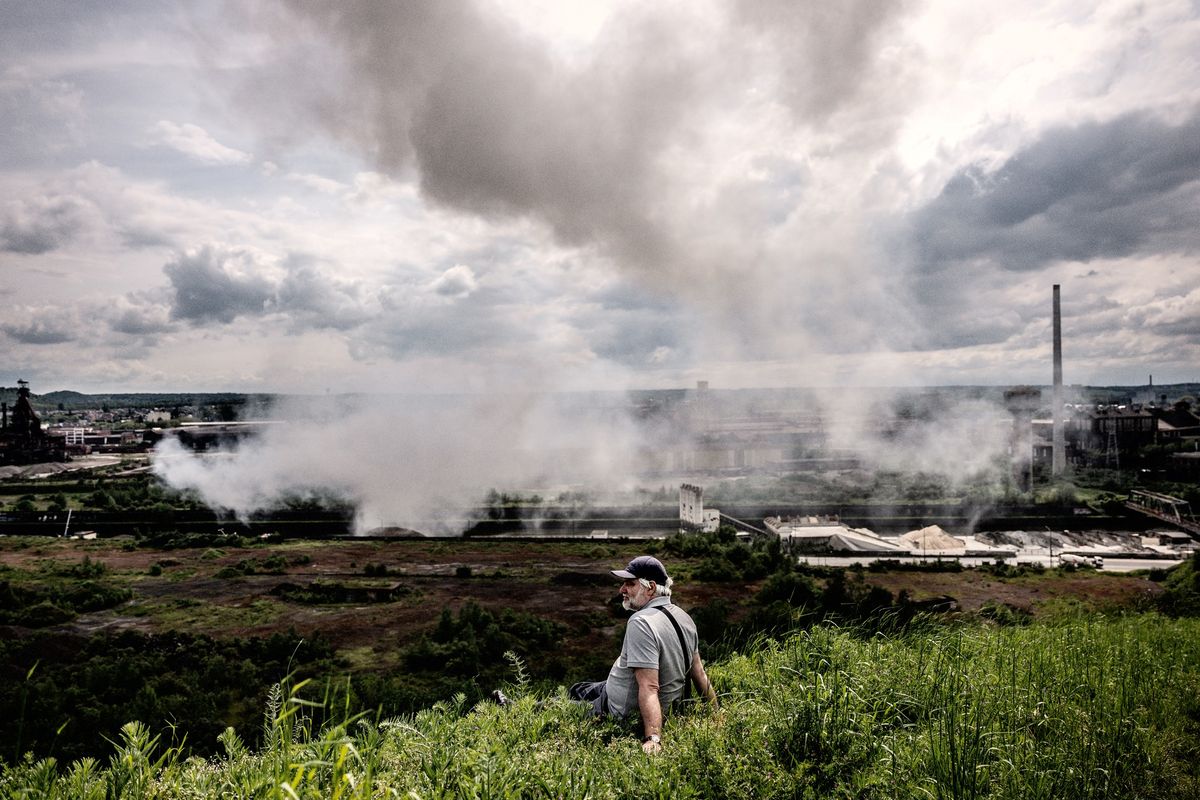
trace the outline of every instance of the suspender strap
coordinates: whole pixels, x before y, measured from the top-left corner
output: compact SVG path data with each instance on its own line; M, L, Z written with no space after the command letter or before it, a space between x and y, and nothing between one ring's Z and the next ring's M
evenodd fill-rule
M681 627L678 622L672 614L668 612L665 606L657 606L656 609L666 615L677 633L684 659L684 678L685 686L682 700L687 701L690 697L691 683L690 668L692 660L690 656L690 652L687 646L685 637Z

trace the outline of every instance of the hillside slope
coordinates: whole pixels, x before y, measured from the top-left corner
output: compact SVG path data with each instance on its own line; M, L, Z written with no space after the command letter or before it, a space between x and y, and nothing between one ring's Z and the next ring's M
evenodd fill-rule
M626 726L588 719L560 693L545 698L527 693L514 663L513 705L468 707L456 700L399 720L337 719L337 699L317 704L298 702L308 687L282 687L268 704L266 745L253 753L230 731L222 737L223 758L182 760L132 723L107 765L86 759L58 772L52 758L0 770L2 796L73 797L516 798L847 797L876 798L1193 798L1200 789L1200 621L1144 616L1025 627L934 627L890 639L822 626L710 666L723 703L722 710L690 709L669 719L664 729L665 754L646 757ZM318 730L312 717L333 713L335 720Z

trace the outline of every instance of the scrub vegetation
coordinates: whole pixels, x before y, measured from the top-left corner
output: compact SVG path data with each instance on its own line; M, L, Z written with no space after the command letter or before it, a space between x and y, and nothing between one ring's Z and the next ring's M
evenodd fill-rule
M559 691L544 694L529 687L521 658L509 656L511 706L469 705L461 695L414 714L388 719L352 713L334 684L320 691L304 680L285 680L267 693L260 746L251 748L231 728L219 734L220 752L212 758L186 757L177 743L155 738L141 722L125 724L108 757L65 763L31 756L0 770L0 793L7 797L72 798L507 798L534 797L650 798L723 797L998 798L1192 798L1200 791L1200 622L1139 615L1032 626L916 625L892 636L827 625L758 643L709 667L724 704L720 712L686 708L669 718L664 729L665 754L648 758L623 725L590 720Z
M639 797L1186 798L1200 789L1200 557L1147 578L997 565L965 571L957 562L844 569L798 566L771 540L742 542L728 529L640 544L670 563L699 629L723 710L683 709L666 724L667 756L645 758L632 727L591 720L566 700L563 685L604 672L618 647L622 618L602 569L634 554L616 542L534 543L435 541L339 543L247 540L230 534L176 534L79 543L28 538L5 540L0 575L0 711L0 797ZM486 701L498 685L516 702L502 708ZM382 624L407 615L412 619L404 635ZM371 638L345 638L350 627Z

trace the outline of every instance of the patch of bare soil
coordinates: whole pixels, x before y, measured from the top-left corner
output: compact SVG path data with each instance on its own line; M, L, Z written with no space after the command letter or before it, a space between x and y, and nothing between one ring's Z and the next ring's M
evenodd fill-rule
M617 611L617 581L607 573L640 553L636 545L440 540L294 542L245 548L157 550L126 549L117 541L26 540L22 547L12 540L0 544L0 564L27 570L80 563L85 556L106 566L106 578L132 589L133 599L118 607L81 616L61 627L80 634L132 628L147 633L172 630L223 637L261 636L291 630L328 639L338 649L373 653L380 667L386 667L399 649L432 628L444 608L456 611L469 601L497 611L508 607L563 623L568 633L563 645L567 650L616 652L612 639L623 616ZM281 598L280 586L305 588L315 583L393 589L394 601L313 604ZM676 600L687 609L718 597L734 599L746 593L743 585L699 584L681 585ZM261 574L259 570L275 572L263 562L279 555L287 565L277 574ZM250 574L219 578L242 565Z
M60 629L85 634L132 628L145 632L173 630L223 637L261 636L293 630L305 636L321 635L340 650L355 651L360 666L391 667L400 649L434 626L443 609L458 610L469 600L496 611L506 608L535 614L565 625L564 649L579 653L616 653L615 635L622 618L617 601L617 581L607 573L639 554L638 545L612 542L547 543L494 540L296 541L243 548L158 550L128 549L121 541L0 540L0 564L33 571L53 565L79 564L85 556L106 566L106 579L130 588L133 599L113 609L82 615ZM915 601L950 595L963 611L974 611L990 601L1036 612L1055 601L1069 600L1097 610L1127 607L1157 594L1159 586L1143 578L1086 572L1002 578L973 570L956 573L865 573L864 579L897 595L904 589ZM757 585L681 581L676 588L675 601L685 608L696 608L722 598L734 609L756 591ZM388 599L360 591L347 602L305 603L280 590L286 584L301 591L315 583L386 590ZM667 559L669 569L682 566Z
M1143 577L1084 571L1061 574L1051 571L1042 574L1010 577L995 577L974 569L957 573L869 573L865 578L868 584L884 588L896 595L904 589L915 602L945 596L953 597L962 611L973 612L990 603L1006 605L1036 614L1057 601L1075 602L1088 609L1102 611L1137 607L1151 600L1162 592L1159 585Z

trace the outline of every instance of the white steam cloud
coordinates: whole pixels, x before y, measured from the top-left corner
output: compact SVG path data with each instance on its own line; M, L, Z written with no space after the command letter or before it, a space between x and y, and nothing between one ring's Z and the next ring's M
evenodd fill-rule
M710 360L796 358L799 352L839 352L903 340L905 316L889 283L896 254L882 252L874 213L899 199L874 173L889 168L899 103L911 90L889 60L911 45L896 39L907 4L853 0L820 7L771 0L675 4L615 4L603 25L569 54L531 32L525 13L502 2L379 3L359 0L328 4L283 0L237 11L268 44L273 58L240 73L235 95L241 112L274 142L326 135L345 145L383 174L418 184L424 201L493 220L531 219L563 245L599 254L640 290L680 301L711 322L712 334L695 345ZM464 276L446 274L435 288L444 294L470 292Z
M1007 463L1013 427L1011 415L1000 405L984 399L933 399L928 395L896 392L867 394L842 393L837 406L826 406L830 448L857 452L866 465L890 471L936 475L951 485L995 470L998 463Z
M920 72L906 20L914 5L857 0L821 5L765 0L687 4L617 4L608 20L568 55L524 26L504 3L451 0L435 3L279 1L232 8L269 57L238 71L233 93L241 111L276 148L305 136L334 139L390 179L418 185L423 202L492 221L531 220L560 245L608 263L623 286L601 307L610 326L620 291L653 295L685 308L676 318L692 326L620 325L607 349L592 337L583 350L599 360L638 350L647 366L686 364L717 383L740 363L777 364L775 384L877 384L876 376L841 372L840 354L918 352L954 314L927 314L924 284L910 284L914 246L905 215L937 191L938 175L922 187L897 156L905 116L919 105ZM289 421L223 460L195 460L163 450L159 470L169 482L198 489L210 504L245 512L307 487L329 487L358 503L360 528L428 519L437 510L469 508L488 490L578 481L596 487L628 484L638 472L640 450L689 442L652 442L626 419L570 418L546 399L500 396L450 408L424 407L413 413L375 398L315 423L312 409L280 408ZM936 414L889 426L885 405L860 410L845 402L825 408L831 447L852 449L877 466L959 477L990 469L1009 446L1003 411L983 402L937 409ZM449 319L440 306L421 320L433 334L418 338L431 352L448 345L485 351L496 330L524 329L504 347L531 353L548 328L540 318L485 306L502 277L451 261L425 288L494 319L495 325L480 335L474 319ZM264 290L228 279L194 313L264 305ZM897 384L911 383L903 366L886 365ZM606 329L599 323L572 331L581 340ZM402 331L414 314L393 314Z
M238 448L209 456L189 453L174 438L162 442L155 453L155 472L172 486L196 491L207 505L245 517L255 510L278 507L287 497L335 494L355 504L357 511L355 529L361 533L380 526L400 525L431 534L461 534L463 516L482 502L489 487L503 490L573 484L599 491L627 488L638 445L631 426L618 417L604 419L571 413L543 397L513 395L497 398L424 398L367 397L318 399L284 399L270 412L278 424L265 425L263 435L248 439Z

